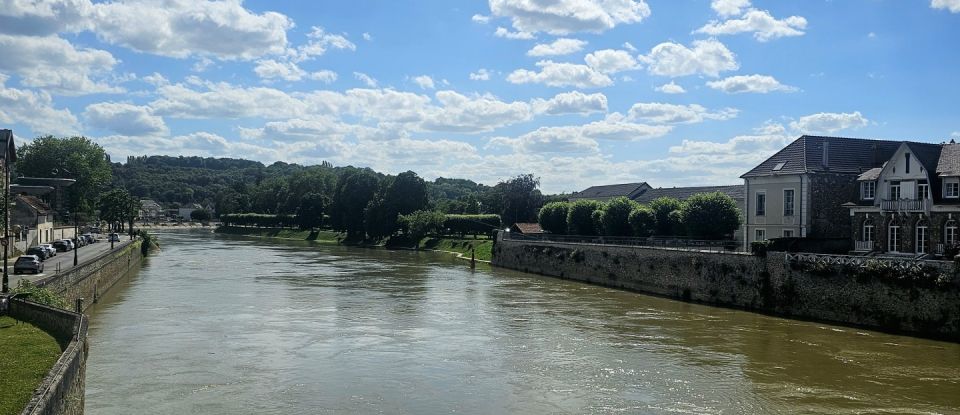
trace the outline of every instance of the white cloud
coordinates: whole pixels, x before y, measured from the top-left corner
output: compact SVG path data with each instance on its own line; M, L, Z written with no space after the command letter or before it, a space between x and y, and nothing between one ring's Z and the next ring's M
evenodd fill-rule
M111 131L121 135L135 136L150 135L167 135L169 131L162 118L152 114L148 107L134 105L127 103L103 102L87 105L84 115L87 124L93 127Z
M711 0L711 8L721 17L730 17L740 15L742 11L751 5L749 0Z
M509 82L517 84L532 83L541 83L549 86L560 87L574 86L580 88L592 88L609 86L613 84L612 78L585 65L566 63L558 63L548 60L536 62L536 66L540 67L540 72L523 69L514 70L507 78Z
M538 44L528 51L526 52L527 56L549 56L564 55L579 52L588 43L582 40L566 38L560 38L549 44Z
M622 46L624 48L633 52L637 52L638 50L637 48L633 46L630 42L624 42Z
M483 15L479 14L475 14L470 18L473 22L481 24L485 24L489 23L490 19L490 16Z
M199 84L205 90L196 90L182 84L165 85L157 88L158 99L149 104L154 114L171 117L192 119L225 118L232 119L254 117L273 119L295 117L306 112L308 105L277 89L259 87L247 88L239 87L225 83L199 82Z
M951 133L951 137L960 137L960 131L955 131Z
M482 68L477 71L469 74L469 79L477 81L486 81L490 79L491 72L486 69Z
M335 82L338 77L337 73L329 70L321 70L319 71L312 72L307 75L308 78L329 84Z
M801 133L833 133L841 130L850 129L857 129L868 125L869 121L858 111L851 113L818 113L802 117L798 120L790 123L791 128Z
M530 104L523 102L504 102L492 96L486 95L474 97L468 97L453 91L437 91L436 96L442 107L435 109L427 109L420 126L423 130L434 131L459 132L471 133L492 131L497 128L519 122L530 120L533 114Z
M750 93L789 92L797 92L798 88L782 84L771 76L753 74L755 75L743 75L730 77L720 80L707 82L707 86L714 89L722 91L729 94Z
M414 83L418 85L422 89L434 89L435 85L434 80L430 76L424 75L420 75L422 76L417 76L412 79Z
M559 115L560 114L578 114L585 115L598 112L606 112L608 107L607 97L601 93L587 94L577 91L571 91L573 92L561 93L548 100L536 98L532 103L535 112L539 114Z
M687 92L682 86L675 83L675 82L671 81L671 82L660 86L654 89L660 92L668 94L682 94Z
M371 42L369 41L373 41L373 38L371 34L367 32L363 32L365 33L362 33L362 38L366 41Z
M118 62L108 51L87 48L77 49L70 42L55 35L39 37L33 36L17 36L0 34L0 71L15 73L21 77L20 83L25 86L42 88L62 95L80 95L84 94L121 92L122 89L108 84L96 77L109 73Z
M698 74L702 74L714 77L718 77L720 72L739 69L739 64L736 60L736 56L720 42L715 39L693 41L692 48L673 42L666 42L656 45L647 55L639 57L640 61L647 65L647 69L650 74L677 77Z
M89 27L88 17L92 11L94 5L86 0L61 0L27 1L5 0L0 2L0 32L12 34L35 36L42 36L51 35L65 31L78 31Z
M931 0L930 8L938 9L944 9L948 10L952 13L960 13L960 0Z
M711 112L699 104L684 105L661 103L637 103L632 106L628 112L627 118L631 120L643 120L660 124L683 124L698 123L707 120L726 120L731 119L737 116L738 110L731 108L726 108L717 112Z
M374 78L364 73L360 72L353 72L355 78L363 83L367 86L371 88L376 88L378 85L378 81Z
M355 132L362 127L345 124L327 116L313 118L308 120L297 118L281 121L275 121L267 122L263 128L240 128L240 134L245 138L263 140L279 140L288 142L307 141L313 142L345 139L347 135Z
M778 151L795 137L789 135L782 124L769 123L761 127L754 129L754 135L740 135L722 143L707 141L683 140L680 145L670 147L668 152L689 155L717 155L742 156L752 153L761 152L757 159L762 160L769 156L768 152Z
M584 59L588 66L601 73L610 74L628 70L638 69L638 63L629 52L621 50L606 49L604 50L598 50L586 55Z
M661 137L673 129L669 126L640 124L623 121L621 117L613 116L603 120L581 125L553 127L542 127L515 138L505 137L495 137L489 141L488 147L497 148L509 148L520 153L588 154L600 153L598 140L629 141L636 141Z
M287 55L292 59L296 61L301 61L310 59L324 54L330 49L349 50L353 51L356 50L356 45L348 40L345 36L341 35L326 33L322 27L314 26L308 35L309 41L305 44L298 47L294 50L288 50Z
M531 40L537 38L533 33L521 31L513 32L503 27L498 27L493 34L498 37L516 40Z
M292 20L277 12L254 13L245 8L239 0L220 1L184 0L168 0L162 1L140 0L136 1L100 3L94 5L89 17L98 37L106 42L127 47L137 51L178 58L193 56L210 56L222 59L255 59L265 55L282 53L287 45L286 31L294 26Z
M194 72L204 72L209 68L214 65L214 61L206 57L202 57L196 61L190 69Z
M557 0L548 2L532 0L489 0L490 9L493 16L510 18L514 28L522 32L545 32L555 35L564 35L576 32L590 32L599 33L613 28L619 24L629 24L639 22L650 15L650 7L642 0Z
M259 77L266 80L270 80L279 78L288 81L299 81L305 79L311 79L321 81L327 83L332 83L337 79L337 75L334 71L324 70L313 72L308 72L302 69L294 62L281 62L270 59L258 60L254 71Z
M31 129L35 135L43 135L47 134L64 135L76 134L79 129L78 120L69 109L54 109L52 97L47 92L12 88L5 86L8 76L0 73L0 124L10 124L21 123Z
M791 16L781 20L776 19L767 11L763 10L751 9L740 18L723 21L713 21L693 32L714 35L731 35L741 33L753 33L757 40L763 42L783 37L798 36L803 35L808 21L800 16Z

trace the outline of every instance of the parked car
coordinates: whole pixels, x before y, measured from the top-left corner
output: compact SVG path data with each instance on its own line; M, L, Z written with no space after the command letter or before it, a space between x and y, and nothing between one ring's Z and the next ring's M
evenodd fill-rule
M57 251L61 252L65 252L71 250L71 245L66 242L67 241L61 240L57 240L59 241L56 241L51 244Z
M26 255L34 255L38 257L42 261L46 260L49 256L48 251L42 247L38 246L34 246L26 250Z
M90 233L86 233L86 234L81 235L84 240L86 244L92 244L96 242L96 241L95 237L91 234Z
M48 254L48 258L53 257L57 255L57 249L51 244L40 244L39 246L47 250Z
M59 241L61 241L65 243L68 247L67 252L76 248L76 246L72 240L68 239L63 239Z
M119 234L115 233L111 233L110 235L109 233L108 241L111 242L120 242L120 239Z
M19 274L23 272L31 272L35 274L43 272L44 267L39 257L35 255L24 255L17 259L14 265L14 274Z
M82 247L86 245L85 240L81 237L75 237L70 239L74 244L76 248Z

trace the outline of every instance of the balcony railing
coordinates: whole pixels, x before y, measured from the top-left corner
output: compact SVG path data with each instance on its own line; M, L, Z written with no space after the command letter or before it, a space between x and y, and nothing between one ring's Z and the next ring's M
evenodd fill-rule
M880 203L881 210L886 211L925 211L929 209L929 201L926 199L899 199L897 200L882 200Z
M855 251L862 252L871 252L874 248L874 241L855 241Z

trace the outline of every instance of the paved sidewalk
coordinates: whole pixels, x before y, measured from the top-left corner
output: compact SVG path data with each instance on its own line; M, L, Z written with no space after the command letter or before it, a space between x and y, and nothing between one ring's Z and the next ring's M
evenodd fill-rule
M64 272L73 268L74 251L69 251L65 252L57 252L57 255L44 261L44 272L39 274L26 274L14 275L13 266L18 257L9 257L8 264L9 285L11 289L15 288L20 280L25 279L34 282L55 275L59 272ZM77 254L80 266L102 254L110 250L110 243L105 238L96 243L78 248ZM129 236L121 235L121 241L114 244L114 250L118 250L130 243Z

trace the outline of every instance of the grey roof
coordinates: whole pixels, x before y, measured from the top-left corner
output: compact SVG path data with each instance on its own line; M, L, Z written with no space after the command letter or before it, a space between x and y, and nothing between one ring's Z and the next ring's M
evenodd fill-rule
M621 196L631 198L645 189L651 187L645 182L631 183L609 185L593 186L586 189L580 192L573 193L569 198L573 199L613 198Z
M856 138L813 136L803 135L751 170L740 177L750 177L817 172L852 173L859 174L866 170L880 166L889 159L904 141L877 140ZM773 171L774 167L780 163L785 163L781 170ZM929 143L909 143L924 146L937 146ZM827 159L823 160L826 146Z
M859 181L874 181L878 179L882 170L882 167L877 167L866 171L860 175L857 179Z
M667 197L684 200L696 194L705 193L721 192L731 197L736 201L742 201L745 197L744 185L729 185L725 186L709 186L687 187L661 188L647 190L633 200L645 204L655 199L662 197Z
M960 176L960 144L951 143L943 145L941 155L936 168L936 173L940 176L944 177L953 176Z

